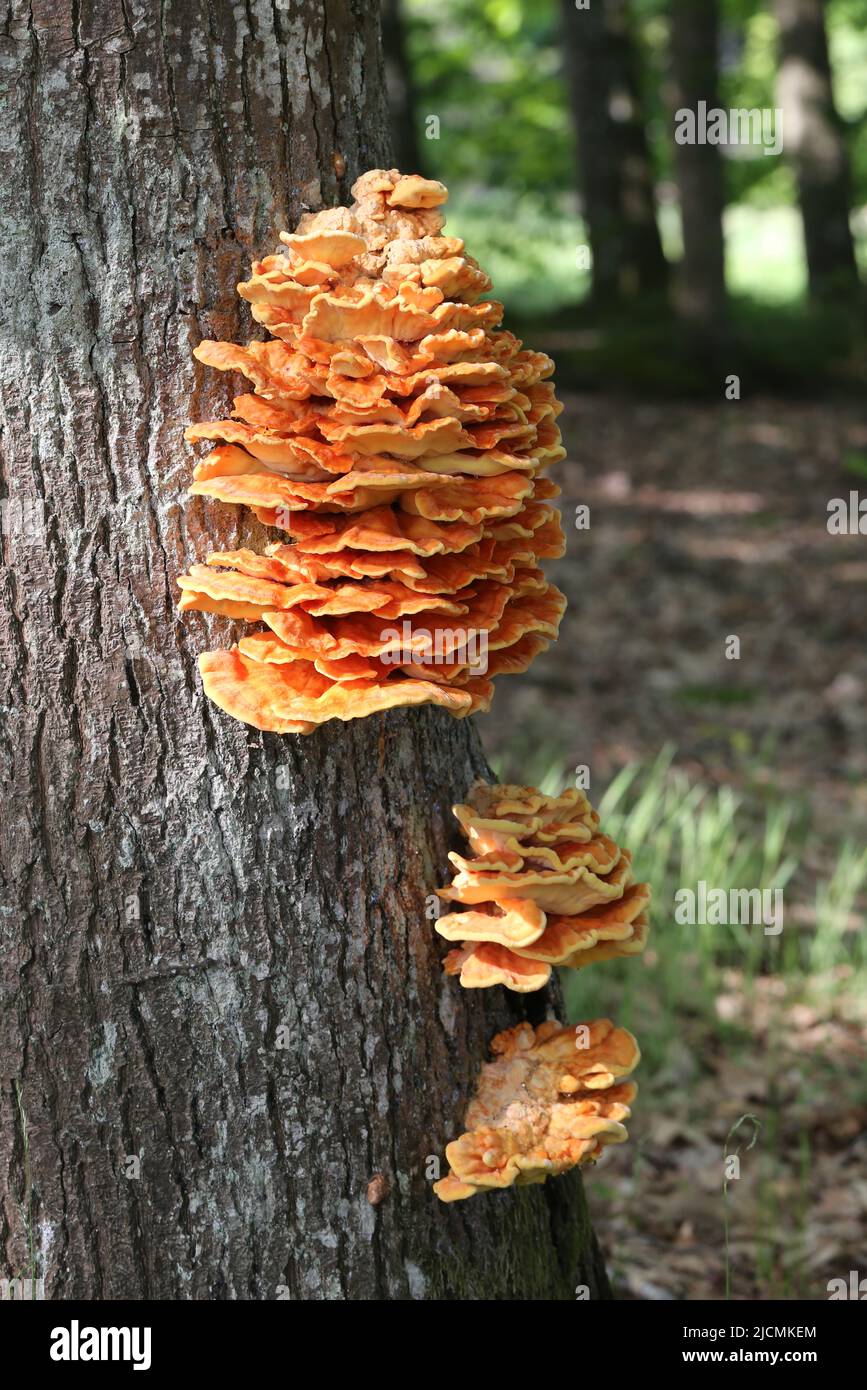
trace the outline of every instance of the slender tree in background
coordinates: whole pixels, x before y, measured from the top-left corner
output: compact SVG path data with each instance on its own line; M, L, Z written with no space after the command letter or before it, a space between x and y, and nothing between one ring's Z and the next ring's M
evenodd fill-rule
M687 321L700 327L719 326L726 308L723 214L725 202L724 173L718 145L696 141L675 144L675 164L682 220L683 258L678 271L676 299L678 309ZM697 112L700 101L706 103L708 110L718 107L718 0L670 0L670 53L671 65L670 98L672 120L679 109Z
M784 150L794 164L804 231L811 297L821 299L833 295L849 296L858 291L859 281L849 220L850 192L849 165L843 131L834 103L825 22L825 0L773 0L779 27L778 102L783 113Z
M631 34L628 0L594 0L588 9L577 9L573 0L561 0L564 65L576 126L580 182L593 259L593 296L601 305L634 298L640 294L664 293L668 275L655 214L653 175L640 107L636 54Z
M389 110L391 118L392 146L397 166L402 170L412 172L423 172L423 158L417 122L417 106L412 67L409 59L401 0L381 0L382 24L382 38Z
M194 370L191 348L203 337L243 340L249 330L234 284L304 209L344 200L359 169L391 162L375 0L304 0L252 7L243 0L113 0L82 8L72 0L10 0L4 37L2 466L2 726L0 730L0 1278L38 1272L50 1298L570 1298L581 1281L598 1297L606 1289L577 1174L549 1185L444 1208L431 1193L425 1161L455 1135L491 1034L524 1014L506 990L466 995L444 979L425 903L446 863L448 806L485 767L473 727L427 708L328 726L309 738L264 736L219 714L201 696L195 665L211 620L176 622L176 575L208 551L265 539L226 508L179 504L192 467L181 437L185 419L224 416L228 396L219 374ZM372 1206L366 1188L379 1173L389 1194Z

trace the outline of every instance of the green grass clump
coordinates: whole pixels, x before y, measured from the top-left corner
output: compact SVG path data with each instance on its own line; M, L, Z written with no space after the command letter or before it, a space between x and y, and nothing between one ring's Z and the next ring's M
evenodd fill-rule
M747 775L743 787L709 784L675 765L674 750L668 746L652 764L630 763L616 774L597 803L603 831L634 852L634 877L652 884L651 935L645 958L608 962L604 968L561 972L571 1018L611 1014L640 1033L644 1054L662 1064L686 1020L703 1021L721 1046L737 1045L742 1032L719 1017L716 1000L730 988L733 975L747 994L761 976L783 978L790 998L809 997L842 984L850 994L858 978L867 986L867 948L858 913L867 887L867 854L861 838L846 832L822 832L808 802L777 792ZM700 880L715 889L783 889L784 917L780 935L766 935L761 924L678 924L675 920L676 892L686 887L695 891ZM536 775L541 790L553 795L568 783L561 760ZM818 877L808 866L819 858L824 868Z

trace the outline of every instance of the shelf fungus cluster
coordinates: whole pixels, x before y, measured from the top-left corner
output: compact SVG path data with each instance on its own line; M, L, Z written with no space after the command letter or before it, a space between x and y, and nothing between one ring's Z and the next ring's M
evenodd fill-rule
M496 1060L483 1066L478 1090L466 1113L467 1132L446 1147L450 1173L433 1188L442 1201L461 1200L485 1191L540 1182L597 1158L603 1147L627 1139L625 1124L637 1087L626 1079L637 1065L640 1053L633 1035L604 1019L563 1029L549 1021L535 1029L527 1022L494 1037L491 1048Z
M569 789L558 796L546 796L532 788L478 782L465 803L454 807L469 854L450 853L454 878L439 896L462 907L439 918L436 931L459 946L445 957L444 969L469 989L499 985L524 993L542 989L556 966L580 968L593 962L642 952L648 932L649 885L631 881L631 854L599 831L599 817L580 790ZM635 1038L605 1019L569 1028L546 1022L535 1031L528 1023L496 1036L491 1047L497 1059L483 1068L479 1089L464 1118L469 1131L446 1147L451 1173L434 1187L439 1197L451 1202L481 1191L540 1181L597 1158L603 1146L627 1139L624 1124L637 1088L625 1080L640 1058Z
M556 635L566 600L541 572L540 561L563 554L564 539L546 468L563 457L550 359L499 328L503 306L485 297L492 284L458 238L442 235L445 187L420 177L374 169L355 182L353 204L303 216L294 234L281 233L283 250L254 263L250 279L238 287L270 339L240 345L205 340L195 351L202 364L245 375L253 389L235 397L232 418L191 425L186 439L214 445L196 466L191 493L246 508L282 534L260 554L247 548L213 553L180 579L182 610L194 609L261 624L229 650L207 651L199 658L205 692L226 713L264 730L307 733L329 719L347 720L395 706L434 702L458 717L489 708L496 675L523 671Z
M463 907L440 917L435 928L448 941L462 943L447 955L443 967L469 989L499 985L524 994L546 986L554 966L579 968L601 960L642 952L648 932L649 884L632 882L630 852L599 831L599 818L581 791L570 789L556 797L546 797L532 788L475 784L466 803L453 808L469 847L469 858L454 851L448 856L456 872L449 887L438 890L441 897Z

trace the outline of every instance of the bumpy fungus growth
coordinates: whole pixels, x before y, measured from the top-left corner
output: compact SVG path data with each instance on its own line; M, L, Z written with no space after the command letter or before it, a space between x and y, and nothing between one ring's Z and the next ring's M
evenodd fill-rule
M295 234L280 233L285 250L253 263L251 278L237 287L271 338L242 345L205 340L194 354L205 365L245 375L254 389L234 398L233 418L191 425L185 437L215 444L195 469L191 493L248 508L284 535L261 554L245 549L211 554L180 579L181 607L263 624L227 651L207 651L199 658L205 692L223 711L263 730L306 733L330 718L346 720L398 705L437 703L458 717L489 708L496 675L523 671L556 635L566 600L538 568L541 560L563 554L564 539L546 468L563 457L550 359L499 328L503 306L484 297L491 283L459 239L441 235L446 188L421 177L374 169L355 182L353 204L303 216Z
M566 599L544 576L539 562L562 555L565 542L546 469L563 457L550 359L499 328L503 306L485 297L492 284L458 238L442 236L445 187L417 176L374 169L354 183L354 204L304 216L279 253L257 261L239 291L270 338L245 344L203 341L194 355L207 366L244 375L253 389L235 397L231 419L190 425L185 438L213 446L195 467L191 494L246 507L281 535L261 553L245 548L213 553L180 578L181 607L260 625L227 650L205 651L199 659L205 692L225 712L264 731L308 733L329 719L347 720L399 705L435 703L459 717L490 707L495 676L523 671L557 634ZM470 854L449 856L457 872L442 896L463 906L436 924L443 937L461 943L444 964L467 988L502 984L521 993L543 987L556 964L575 967L644 948L648 886L631 882L629 854L598 829L598 817L580 791L547 798L530 788L478 785L457 813ZM622 1141L636 1087L625 1081L640 1056L632 1035L602 1019L573 1029L523 1024L499 1035L465 1119L469 1130L446 1148L452 1171L434 1189L444 1202L486 1190L536 1182L596 1158L604 1145ZM382 1200L378 1174L367 1189L372 1204Z
M640 953L646 944L650 885L631 881L631 854L599 831L599 818L582 792L570 789L557 797L546 797L532 788L475 784L466 803L453 808L471 850L470 858L452 851L448 857L457 871L450 886L439 890L440 897L466 906L439 918L435 928L446 940L462 944L445 957L444 967L448 974L459 975L463 987L476 988L501 984L517 992L537 991L549 981L553 966L580 968L601 960Z
M433 1187L442 1201L457 1201L487 1190L536 1183L596 1159L604 1145L622 1142L628 1137L624 1124L638 1088L625 1080L639 1062L639 1049L633 1036L604 1019L564 1029L549 1021L534 1030L527 1022L496 1036L490 1046L496 1060L484 1066L477 1092L465 1115L467 1131L445 1148L451 1172Z
M470 790L468 802L453 808L470 851L469 857L452 851L449 857L456 871L450 887L438 890L441 897L467 906L440 918L436 930L448 940L463 943L447 955L443 967L469 989L501 984L517 992L535 991L547 984L554 966L581 967L594 961L641 952L646 942L649 885L631 882L631 855L599 831L599 818L582 792L570 789L553 798L527 787L478 783ZM606 1144L623 1142L636 1086L624 1081L640 1060L635 1038L606 1019L567 1029L549 1021L534 1030L527 1022L496 1036L490 1046L497 1059L483 1068L478 1090L465 1115L467 1132L445 1148L451 1171L434 1189L443 1202L463 1199L487 1190L538 1182L595 1159Z

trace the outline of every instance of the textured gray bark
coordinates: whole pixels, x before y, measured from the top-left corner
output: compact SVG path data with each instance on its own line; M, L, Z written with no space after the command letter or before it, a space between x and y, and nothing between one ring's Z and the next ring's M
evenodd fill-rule
M628 300L649 292L665 294L667 270L655 214L653 173L643 125L635 55L627 0L594 0L589 8L577 10L573 0L561 0L564 72L568 84L576 128L580 183L593 257L593 295L598 302Z
M249 261L305 208L346 198L353 174L388 156L377 17L373 1L169 0L12 0L0 44L3 95L3 530L0 923L0 1278L37 1270L51 1298L569 1298L578 1280L605 1291L578 1179L444 1208L432 1195L424 1166L454 1133L492 1031L519 1016L516 1002L462 993L441 975L436 938L423 907L444 866L449 805L483 764L473 729L432 711L400 712L300 738L264 736L224 717L202 700L194 658L209 642L229 643L231 623L175 613L176 574L211 548L258 535L233 509L182 500L192 462L180 436L186 419L221 415L231 388L194 367L190 349L202 336L244 339L249 326L234 290ZM390 1192L373 1206L366 1188L379 1173Z
M678 275L677 305L686 320L704 330L712 327L715 335L726 311L723 222L725 199L724 172L718 145L697 143L675 144L676 169L681 211L684 252ZM699 102L706 102L708 110L718 108L718 0L672 0L670 13L671 97L672 113L682 108L697 112ZM713 338L706 343L710 351L716 345Z
M836 295L844 297L858 294L859 280L849 219L850 193L850 172L845 140L834 102L824 15L824 0L773 0L779 27L779 61L778 98L783 114L785 150L795 167L803 224L811 296L819 299Z

